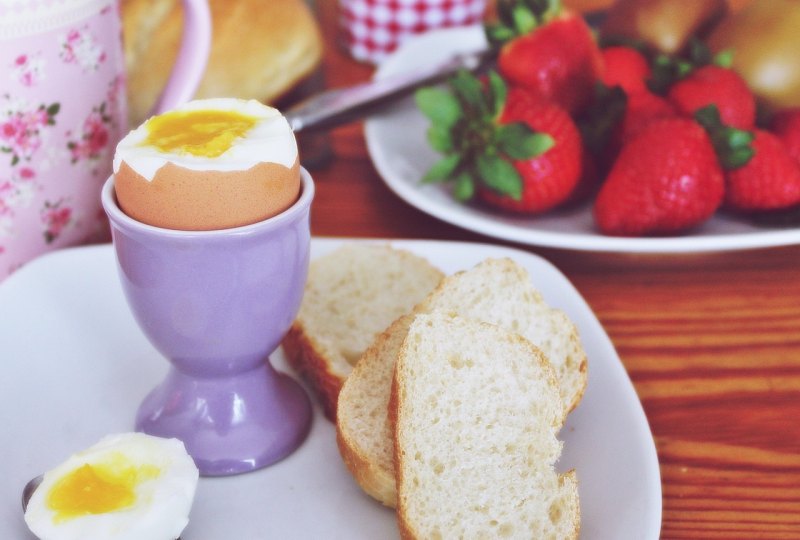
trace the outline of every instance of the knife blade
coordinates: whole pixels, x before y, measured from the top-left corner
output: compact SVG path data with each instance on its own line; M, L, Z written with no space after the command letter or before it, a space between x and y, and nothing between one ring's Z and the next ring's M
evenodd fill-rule
M403 73L344 88L328 90L311 97L288 109L284 114L294 132L327 129L362 118L377 111L382 107L408 94L419 87L440 82L462 69L476 71L485 67L495 59L497 52L491 48L454 55L446 60L411 72Z

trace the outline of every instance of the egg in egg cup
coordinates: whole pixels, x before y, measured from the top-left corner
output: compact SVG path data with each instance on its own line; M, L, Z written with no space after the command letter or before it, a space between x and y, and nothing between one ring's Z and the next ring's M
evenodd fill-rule
M196 230L148 223L131 215L119 189L120 169L104 185L101 201L109 218L122 288L138 325L157 350L172 364L166 378L143 401L136 416L136 429L152 435L181 439L204 477L239 474L267 466L288 455L301 444L309 430L312 412L307 394L294 379L275 370L269 360L298 312L307 275L310 244L309 213L314 193L313 179L297 162L295 146L292 168L296 171L299 187L288 207L271 210L278 213L251 223ZM225 184L226 179L236 178L223 166L221 175L202 174L196 185L179 178L175 185L189 192L190 208L166 211L171 216L189 216L196 201L191 191L211 177L210 185L239 189L235 183ZM204 209L224 217L232 212L213 208L213 204L233 200L224 194L204 198ZM166 170L178 161L153 170Z

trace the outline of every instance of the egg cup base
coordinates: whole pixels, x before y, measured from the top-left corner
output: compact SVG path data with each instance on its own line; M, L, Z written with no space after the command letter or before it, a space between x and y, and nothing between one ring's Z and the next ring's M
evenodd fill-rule
M312 418L310 400L300 385L289 376L279 372L268 361L254 369L232 377L214 378L199 378L172 368L163 382L145 398L138 410L135 429L154 436L178 438L183 441L202 476L227 476L245 473L274 464L290 454L303 442L309 430Z

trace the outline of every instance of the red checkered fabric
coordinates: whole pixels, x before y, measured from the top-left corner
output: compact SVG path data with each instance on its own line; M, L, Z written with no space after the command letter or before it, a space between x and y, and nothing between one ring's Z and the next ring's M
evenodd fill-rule
M352 56L358 60L378 64L408 36L432 29L473 24L482 19L487 0L340 0L340 20L345 43Z

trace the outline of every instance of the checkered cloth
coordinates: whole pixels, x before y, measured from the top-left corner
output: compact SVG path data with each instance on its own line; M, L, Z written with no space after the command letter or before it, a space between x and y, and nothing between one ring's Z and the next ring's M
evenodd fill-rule
M486 0L340 0L340 21L346 46L355 59L371 63L378 64L407 37L433 29L474 24L482 19L486 5Z

